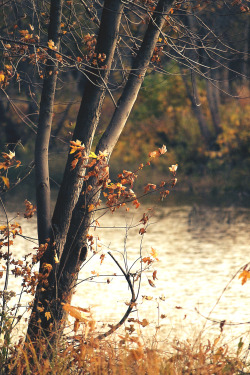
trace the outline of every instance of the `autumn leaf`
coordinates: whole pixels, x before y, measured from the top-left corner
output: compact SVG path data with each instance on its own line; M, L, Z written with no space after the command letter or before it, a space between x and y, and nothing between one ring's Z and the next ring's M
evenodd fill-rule
M162 147L158 149L158 150L160 154L161 155L165 154L167 151L167 149L165 145L162 146Z
M59 262L59 260L57 254L55 254L54 259L55 263L58 264Z
M51 319L51 313L49 312L45 312L45 316L47 320Z
M242 278L241 282L243 286L247 281L249 278L250 280L250 272L248 270L244 270L240 273L239 278L239 279Z
M89 156L90 158L94 158L95 159L99 157L93 152L90 152Z
M43 306L39 307L41 306L37 306L37 310L40 312L43 312L44 311L44 307Z
M81 307L72 306L69 304L63 304L63 309L73 317L77 320L79 321L83 321L84 322L88 320L86 313L89 313L89 310L87 309L79 308Z
M176 165L171 165L173 166L169 167L170 172L175 173L177 171L178 165L179 164L174 164Z
M139 221L141 222L145 225L148 221L149 219L148 214L147 216L144 212L143 215L143 216L141 220Z
M36 211L36 206L35 206L30 202L26 199L24 202L25 206L25 209L24 218L27 218L28 219L32 217Z
M1 176L2 179L7 188L9 189L10 185L9 180L7 177Z
M171 184L172 189L176 184L177 182L177 178L174 178L172 181L172 186Z
M144 263L147 263L149 265L154 261L149 257L144 257L144 259L143 257L141 261Z
M0 83L3 82L4 82L5 78L5 76L1 70L0 73Z
M156 277L157 271L156 269L153 273L152 278L153 276L153 280L157 280L156 279L158 280L157 275Z
M155 260L159 261L158 256L157 258L158 255L155 249L151 248L151 250L150 254Z
M150 158L154 158L158 156L159 156L159 152L158 151L154 151L152 153L151 151L148 155Z
M104 260L105 256L105 254L101 254L100 258L101 262L100 264L102 264Z
M76 151L85 149L84 143L83 145L80 140L75 140L77 141L70 141L70 145L71 151L70 149L70 154L75 153Z
M156 287L152 280L148 279L148 283L149 283L151 287Z
M151 296L142 296L143 299L148 300L148 301L153 300L153 297Z
M138 200L135 200L131 203L135 206L136 210L140 205L139 201Z
M57 48L55 45L54 41L52 41L51 38L48 42L48 47L51 49L56 50Z
M146 232L147 231L143 228L140 228L139 233L141 235L145 234Z
M52 265L47 263L43 263L42 267L43 269L49 271L47 272L51 272L52 268L53 268Z
M144 318L140 323L143 327L145 327L149 325L149 324L148 320Z
M71 163L71 168L72 170L75 169L76 166L79 160L80 159L74 159Z

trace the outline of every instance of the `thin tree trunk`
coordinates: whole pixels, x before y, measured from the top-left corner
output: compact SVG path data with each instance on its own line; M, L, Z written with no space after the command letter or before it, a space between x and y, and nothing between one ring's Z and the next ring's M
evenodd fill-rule
M53 61L49 58L47 64L41 98L37 134L35 148L36 189L37 210L38 216L38 236L40 244L44 244L51 234L50 198L49 168L48 161L48 153L54 106L54 102L57 77L57 62ZM48 40L52 40L58 49L59 43L59 34L60 30L63 0L51 0L50 17L50 23L48 33ZM54 51L49 51L52 56L54 56Z
M193 73L192 83L192 87L189 86L187 78L182 68L181 70L182 74L182 78L185 86L188 97L191 102L191 106L198 123L201 135L204 139L206 143L209 143L211 139L211 135L208 126L207 122L203 114L201 105L199 99L197 84L196 78Z
M247 17L244 33L244 41L243 67L242 71L243 77L243 86L248 87L249 85L249 81L248 77L249 73L249 26L250 22L249 21L249 17Z
M207 91L207 98L211 115L213 127L214 127L215 133L216 136L220 134L222 130L221 127L220 123L219 104L218 88L214 86L219 84L217 80L214 78L215 72L210 71L209 77L206 81Z
M36 189L37 211L38 232L39 244L45 244L52 234L51 232L50 197L49 169L48 160L48 153L53 115L55 93L57 78L57 63L55 59L48 59L47 64L41 99L37 134L35 148ZM48 41L52 40L57 48L59 47L59 40L63 0L52 0L50 11L50 23L48 33ZM42 285L39 285L37 289L32 313L28 328L27 335L32 339L36 336L39 330L37 311ZM52 264L53 258L51 252L45 252L41 259L39 273L44 274L43 264L48 263ZM54 58L54 51L50 51L50 55Z
M191 106L194 114L198 122L199 127L201 135L206 143L208 146L211 140L211 136L206 119L204 117L199 97L197 82L195 74L192 70L190 71L191 75L191 86L189 83L185 72L182 66L180 64L180 70L182 74L182 78L185 86L188 98L191 102ZM199 57L199 55L196 50L197 49L196 34L196 26L194 16L189 14L181 19L185 27L189 27L190 31L190 37L193 47L192 51L187 51L188 58L196 64L196 62Z

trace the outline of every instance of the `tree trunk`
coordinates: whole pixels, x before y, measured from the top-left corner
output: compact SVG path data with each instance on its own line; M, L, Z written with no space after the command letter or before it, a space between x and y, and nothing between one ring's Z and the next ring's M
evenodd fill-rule
M220 85L218 81L215 77L215 72L211 71L210 72L209 77L206 81L207 89L207 98L211 115L213 127L214 127L215 134L216 136L220 134L222 130L221 127L220 123L219 104L219 91L216 85Z
M207 122L204 116L199 98L196 78L193 73L192 83L192 87L191 88L189 84L185 72L181 69L183 81L185 86L188 97L191 102L191 106L198 123L201 135L206 143L209 144L211 140L211 136L210 131L209 131Z
M35 148L36 191L37 212L38 234L39 244L45 244L52 235L51 229L50 198L49 168L48 161L48 153L53 115L55 93L57 78L57 64L56 59L48 59L47 64L41 98L37 134ZM56 48L59 47L61 23L62 9L63 0L51 0L50 17L50 23L48 33L48 41L52 40ZM31 339L36 336L39 330L39 319L36 314L37 308L40 302L39 299L40 291L43 286L39 285L37 290L30 322L27 334ZM53 259L51 252L45 252L41 259L40 264L39 273L43 274L47 271L43 268L43 264L51 264ZM54 50L48 51L53 58Z
M28 335L31 340L35 340L41 330L47 337L52 332L59 330L60 320L62 316L62 306L58 297L57 278L58 266L55 262L55 254L60 259L65 242L70 222L72 211L78 198L82 185L79 174L83 173L82 168L76 167L73 171L70 165L75 156L69 155L57 201L52 221L53 231L51 231L50 207L48 177L48 170L43 159L46 155L37 152L37 156L39 160L38 168L41 164L45 171L38 169L41 181L39 187L43 189L42 194L43 201L38 195L38 198L43 202L38 207L40 222L40 227L38 228L39 244L45 244L47 238L51 238L49 246L41 259L39 273L48 279L46 282L40 282L37 288L34 305L28 329ZM106 57L105 63L106 69L98 69L94 67L90 70L86 84L81 104L73 137L74 140L78 139L85 144L87 154L89 153L92 143L96 127L99 121L100 113L105 93L106 84L110 71L118 38L120 22L124 5L121 1L113 0L106 0L104 6L98 39L96 49L96 53L105 53ZM53 271L49 273L44 264L53 265ZM47 88L45 79L44 86L44 101L47 98L46 93ZM45 312L49 312L53 315L51 319L46 319ZM48 136L50 132L50 128L46 127L46 135ZM45 146L38 146L38 149L44 151ZM45 172L47 180L43 183ZM41 141L40 137L37 137L38 141ZM53 243L57 245L53 249ZM43 312L39 307L43 306ZM40 102L43 103L43 96ZM48 77L52 79L54 75ZM67 293L71 293L69 289ZM54 324L51 325L52 320Z

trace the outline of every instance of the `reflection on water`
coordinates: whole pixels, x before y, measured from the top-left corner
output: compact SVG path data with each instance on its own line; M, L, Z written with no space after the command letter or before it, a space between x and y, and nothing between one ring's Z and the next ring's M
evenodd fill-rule
M142 211L109 213L99 219L100 227L93 231L96 241L96 250L106 254L103 264L100 264L100 254L90 260L80 273L79 282L98 272L107 276L87 282L80 283L73 298L72 304L82 307L91 306L97 320L113 323L118 321L127 307L124 302L130 300L130 294L124 277L114 277L114 273L120 275L120 271L106 252L110 251L125 269L123 256L126 249L128 267L132 266L131 273L140 268L140 261L132 265L142 251L143 256L148 256L152 247L157 250L159 261L154 265L159 279L155 281L155 289L149 285L147 277L152 278L152 271L146 273L143 277L138 303L139 317L148 319L153 327L156 323L162 325L164 334L184 338L199 332L206 322L204 333L209 335L213 324L218 335L220 326L212 320L240 323L249 321L249 306L250 282L242 286L237 274L230 284L229 282L239 269L249 261L249 252L250 234L249 229L250 209L230 208L226 209L195 206L185 206L176 208L157 207L154 212L149 211L151 217L146 233L143 237L138 233L141 226L135 226L142 217ZM225 334L237 336L249 329L248 325L225 325ZM18 254L30 252L35 245L19 238L15 250ZM23 225L23 233L31 237L35 237L35 223L27 220ZM21 284L17 279L11 279L12 286ZM145 300L142 296L154 297L151 301ZM134 317L138 318L138 312L134 311ZM222 290L229 284L221 297ZM203 318L209 316L210 322ZM162 320L161 315L166 316Z

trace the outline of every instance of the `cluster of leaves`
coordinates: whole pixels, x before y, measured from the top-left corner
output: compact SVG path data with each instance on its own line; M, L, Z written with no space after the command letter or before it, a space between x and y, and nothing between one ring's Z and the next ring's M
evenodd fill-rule
M4 185L9 189L10 187L10 182L8 177L7 177L9 169L14 167L16 168L20 167L21 163L20 161L15 158L15 152L11 152L11 151L8 153L3 152L2 155L3 160L4 161L0 162L0 176Z
M91 178L96 178L98 187L103 191L103 195L106 201L106 206L108 206L111 212L114 212L117 208L126 206L126 203L132 202L135 208L139 208L140 204L134 191L132 190L134 183L138 176L136 173L144 168L144 164L140 164L138 168L135 172L125 170L117 175L117 181L113 183L109 177L108 155L105 151L101 152L97 156L93 151L87 156L85 152L85 146L78 140L74 141L70 141L71 154L74 154L74 158L71 164L72 169L76 168L76 166L82 166L87 169L87 173L83 176L79 175L88 185L86 190L89 195L88 200L86 196L86 204L83 208L88 209L89 212L96 210L99 205L100 207L100 201L94 204L92 202L92 197L94 197L97 192L93 192L93 187L91 184ZM170 183L163 181L158 186L150 183L145 186L144 191L144 195L154 192L160 192L161 199L165 198L169 193L169 190L166 190L166 186ZM164 144L162 147L148 154L149 159L146 164L146 166L150 166L151 160L163 155L167 152L166 146ZM169 167L170 172L174 175L170 182L173 188L178 180L175 176L178 164Z

